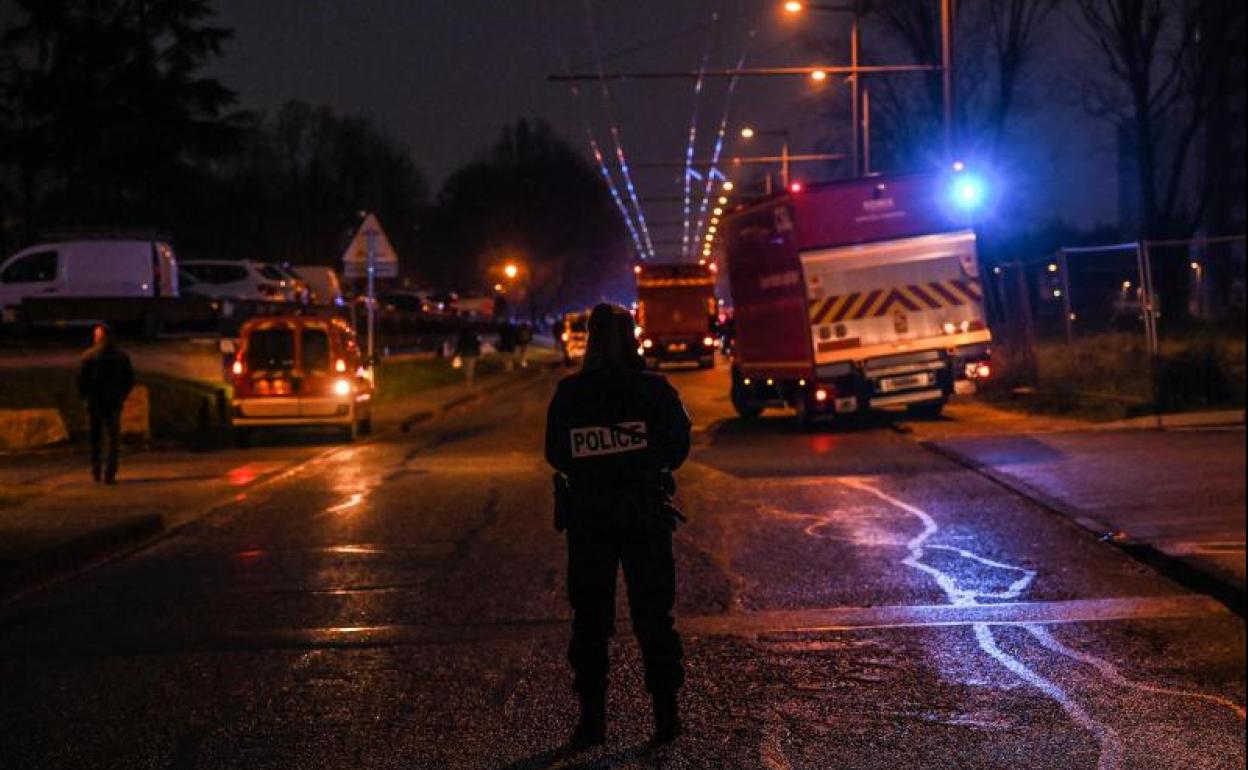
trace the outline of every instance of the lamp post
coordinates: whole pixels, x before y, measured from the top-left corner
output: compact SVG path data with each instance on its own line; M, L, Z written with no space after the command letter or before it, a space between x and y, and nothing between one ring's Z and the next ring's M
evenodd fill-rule
M859 165L861 146L860 137L863 132L860 124L863 107L861 95L859 57L861 44L860 33L860 20L865 4L862 0L855 0L847 4L804 3L797 0L788 0L783 5L784 11L795 15L806 10L829 13L847 13L851 15L851 73L849 77L851 88L851 120L852 124L851 153L853 174L858 175L862 170ZM955 0L940 0L940 17L942 93L944 147L946 158L953 157L953 146L954 86L953 82L954 52L953 29L955 21Z
M781 170L782 186L787 188L790 183L790 131L786 129L758 129L748 125L741 129L740 136L747 141L757 136L774 136L782 138L781 153ZM767 178L767 194L771 193L771 175L768 171Z
M851 112L851 121L850 162L851 176L857 176L861 173L860 162L861 101L860 94L860 77L859 73L861 38L860 29L861 1L855 0L848 4L835 5L816 3L809 4L793 0L788 0L783 6L786 13L795 14L808 10L829 13L847 13L851 15L850 48L851 66L852 72L848 77L850 84Z

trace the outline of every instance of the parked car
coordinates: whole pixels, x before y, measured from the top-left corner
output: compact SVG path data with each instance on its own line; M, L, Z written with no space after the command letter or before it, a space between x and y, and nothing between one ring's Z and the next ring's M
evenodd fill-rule
M345 304L341 281L333 268L322 266L313 266L297 265L290 269L309 287L312 304L324 305L341 306Z
M295 301L297 289L292 280L277 266L243 260L188 260L181 263L181 274L187 283L186 292L217 299L224 298L260 301Z
M346 440L371 431L374 388L371 367L362 353L353 330L347 322L339 318L289 315L251 319L243 325L232 371L234 389L233 420L236 442L243 447L248 444L257 429L285 426L335 426L341 429Z
M71 240L43 243L21 250L0 264L0 317L7 322L15 321L15 308L25 299L89 297L98 298L136 298L175 297L179 296L178 263L172 247L164 241L117 238L96 238L87 240Z
M390 311L420 313L436 312L436 305L425 296L417 292L404 290L397 290L382 294L378 298L379 306L382 311Z

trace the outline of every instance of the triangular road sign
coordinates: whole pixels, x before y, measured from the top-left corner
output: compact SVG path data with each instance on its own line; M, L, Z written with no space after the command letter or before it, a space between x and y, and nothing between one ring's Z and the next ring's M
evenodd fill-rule
M398 276L398 262L397 255L375 215L370 212L359 227L342 255L344 278L367 278L367 273L369 252L368 247L370 233L375 233L375 268L374 277L379 278L394 278Z

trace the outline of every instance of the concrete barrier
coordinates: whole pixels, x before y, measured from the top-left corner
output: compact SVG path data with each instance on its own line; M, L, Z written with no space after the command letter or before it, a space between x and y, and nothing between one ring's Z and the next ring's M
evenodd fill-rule
M150 401L147 387L143 385L136 385L129 394L123 407L121 418L121 434L124 439L147 441L151 438L150 421Z
M48 446L66 441L69 437L65 424L58 410L54 408L0 410L0 450L25 450Z

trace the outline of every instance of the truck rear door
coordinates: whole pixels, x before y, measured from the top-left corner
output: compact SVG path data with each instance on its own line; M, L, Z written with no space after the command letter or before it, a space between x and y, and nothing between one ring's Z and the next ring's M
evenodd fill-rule
M863 360L900 353L947 349L963 345L987 342L990 338L985 321L973 233L964 231L804 252L800 255L807 297L811 339L816 365Z

